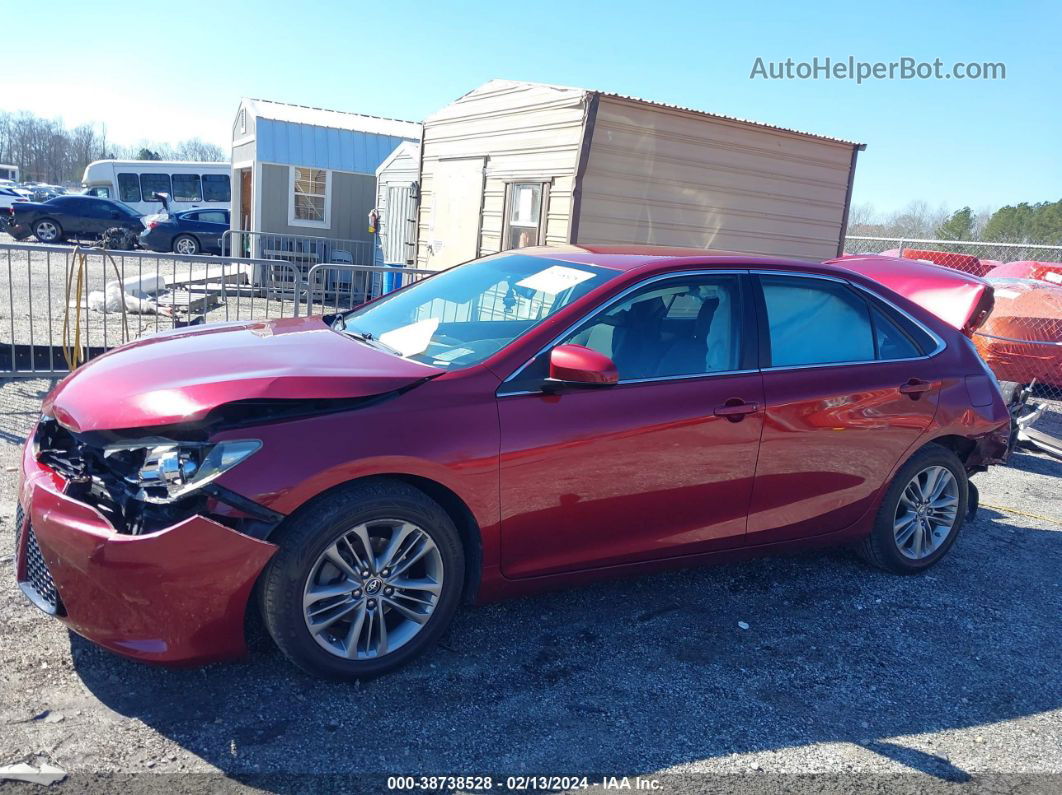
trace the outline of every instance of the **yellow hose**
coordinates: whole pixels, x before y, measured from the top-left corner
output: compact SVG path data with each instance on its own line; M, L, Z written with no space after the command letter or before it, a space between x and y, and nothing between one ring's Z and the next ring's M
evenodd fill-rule
M62 352L68 367L71 372L82 363L81 332L81 318L83 291L87 283L85 271L89 250L83 250L79 244L74 249L68 263L65 296L66 300L63 322ZM76 308L73 333L73 345L70 344L70 309L71 289L75 268L76 272L75 304ZM121 307L122 323L122 344L129 340L128 318L123 294ZM103 249L103 253L111 263L120 286L121 284L121 275L116 262L110 253Z
M978 506L1010 513L1019 516L1030 518L1050 523L1062 525L1062 521L1058 518L1022 511L1014 508L987 503L982 501Z

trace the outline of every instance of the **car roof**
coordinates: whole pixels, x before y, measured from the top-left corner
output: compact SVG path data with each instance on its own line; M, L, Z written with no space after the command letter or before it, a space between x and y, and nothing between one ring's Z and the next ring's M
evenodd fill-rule
M753 254L721 250L637 245L584 245L519 249L520 254L626 271L661 272L694 266L703 269L734 267L817 273L845 279L860 277L888 286L898 277L947 288L962 284L983 285L983 280L969 274L933 264L881 255L849 255L823 260Z
M766 267L797 270L810 268L815 270L842 271L838 268L824 265L822 261L760 255L722 250L643 245L598 245L584 244L561 246L524 248L519 250L519 254L590 265L623 271L644 270L666 270L693 265L704 268L721 267Z

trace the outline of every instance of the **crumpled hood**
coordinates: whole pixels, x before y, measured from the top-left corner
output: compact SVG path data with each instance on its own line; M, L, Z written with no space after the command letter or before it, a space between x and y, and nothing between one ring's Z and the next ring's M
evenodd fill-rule
M318 316L254 322L217 324L163 333L135 341L90 361L66 377L44 401L43 411L76 432L158 426L201 419L221 404L250 399L314 399L370 397L399 389L444 372L440 369L398 357L332 330Z

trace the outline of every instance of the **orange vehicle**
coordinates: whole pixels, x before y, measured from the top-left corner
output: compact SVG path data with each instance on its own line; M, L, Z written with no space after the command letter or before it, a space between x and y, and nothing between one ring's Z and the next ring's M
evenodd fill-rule
M995 289L995 306L989 318L974 338L980 353L1000 380L1027 384L1033 381L1062 389L1062 263L1031 261L1010 262L993 269L984 277Z

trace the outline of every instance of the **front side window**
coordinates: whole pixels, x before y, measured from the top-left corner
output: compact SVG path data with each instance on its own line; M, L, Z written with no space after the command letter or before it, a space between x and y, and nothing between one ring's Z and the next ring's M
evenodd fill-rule
M330 181L330 175L326 170L310 168L291 167L291 197L289 207L289 222L299 225L328 226L328 192Z
M542 244L543 218L544 200L546 192L544 183L513 183L508 186L506 225L506 249L515 249Z
M691 275L654 283L639 290L591 318L562 342L584 345L610 357L615 364L621 381L695 375L738 370L742 368L742 302L739 276L696 276Z
M95 186L85 191L84 195L102 198L111 198L111 191L109 187L105 186ZM139 201L139 185L137 181L137 197L136 201Z
M124 202L137 202L141 201L141 194L140 183L138 175L134 173L119 173L117 176L119 195L120 200ZM100 196L103 198L109 198L109 196ZM98 196L102 195L97 193Z
M871 361L875 360L875 341L867 303L844 284L821 279L783 276L760 276L770 338L770 366L777 367Z
M172 178L173 194L173 198L178 201L202 201L202 194L200 180L200 176L196 174L174 174Z
M143 201L161 201L156 194L163 193L172 196L172 190L169 174L140 174L140 184Z
M441 367L454 368L476 364L513 342L556 312L618 275L620 271L517 254L494 256L457 266L339 317L334 327L390 350L397 355Z
M202 182L203 197L205 201L214 202L230 202L231 198L230 181L229 175L224 174L220 175L203 175Z

